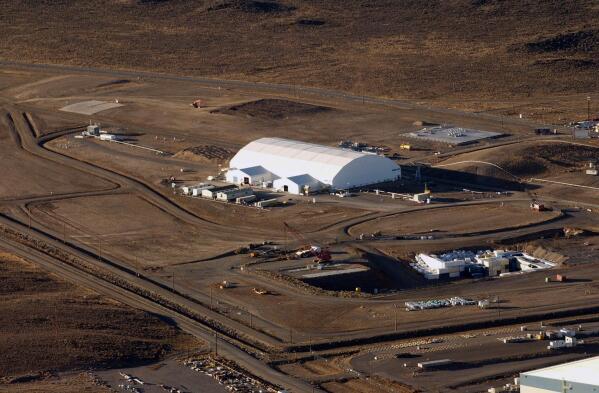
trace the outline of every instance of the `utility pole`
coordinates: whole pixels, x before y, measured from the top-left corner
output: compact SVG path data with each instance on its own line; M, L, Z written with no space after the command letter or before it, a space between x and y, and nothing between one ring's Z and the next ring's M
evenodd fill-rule
M587 120L591 121L590 110L590 105L591 97L589 96L587 96Z

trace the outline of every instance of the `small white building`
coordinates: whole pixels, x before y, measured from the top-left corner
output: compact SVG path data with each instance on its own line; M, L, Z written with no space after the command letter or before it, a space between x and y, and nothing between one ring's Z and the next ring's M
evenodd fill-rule
M293 194L307 194L320 191L327 186L308 174L303 174L274 180L273 184L273 188L278 191L287 192Z
M232 189L236 189L239 187L232 185L226 185L228 186L215 187L207 189L203 189L201 192L201 196L205 198L214 199L217 197L218 192L219 192Z
M238 169L233 168L226 172L226 181L230 183L241 185L241 184L262 186L266 184L271 183L280 177L275 175L261 166L255 166L251 167Z
M238 198L245 197L253 195L253 189L245 187L247 188L238 188L223 190L216 193L216 200L228 201L235 200Z
M507 258L500 257L490 254L492 255L482 255L476 257L476 261L480 264L484 266L488 269L488 275L492 277L497 276L501 274L509 271L509 259Z
M594 393L599 391L599 356L545 368L522 373L520 375L520 393L560 393L564 392L575 393Z
M119 139L117 135L113 134L100 134L99 137L100 140L105 141L114 141Z
M416 260L426 279L437 279L446 277L451 278L459 277L465 269L466 265L473 262L471 255L467 253L450 253L439 256L433 254L429 255L422 253L416 255Z

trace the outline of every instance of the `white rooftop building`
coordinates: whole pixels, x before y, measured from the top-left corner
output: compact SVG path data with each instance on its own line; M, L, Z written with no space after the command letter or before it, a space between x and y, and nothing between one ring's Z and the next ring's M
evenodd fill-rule
M226 177L229 182L239 184L245 183L250 184L254 181L254 177L248 173L251 168L260 167L269 174L269 181L275 182L274 187L294 193L303 193L307 186L311 189L317 187L330 186L335 189L346 189L395 180L401 177L401 169L397 164L384 156L280 138L261 138L250 143L241 149L230 161L230 169L227 173Z
M522 373L520 375L520 393L560 393L566 391L570 393L596 393L599 389L599 356L586 359Z

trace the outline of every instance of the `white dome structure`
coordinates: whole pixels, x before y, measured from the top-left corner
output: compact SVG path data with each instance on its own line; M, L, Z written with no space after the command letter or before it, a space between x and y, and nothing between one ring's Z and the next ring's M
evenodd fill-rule
M250 178L244 175L244 169L260 167L272 174L271 178L277 179L296 178L301 175L309 175L304 178L312 178L335 189L345 189L396 180L401 177L401 169L396 163L383 156L338 148L280 138L261 138L250 143L244 147L231 159L227 176L229 182L240 184L244 183L251 184Z

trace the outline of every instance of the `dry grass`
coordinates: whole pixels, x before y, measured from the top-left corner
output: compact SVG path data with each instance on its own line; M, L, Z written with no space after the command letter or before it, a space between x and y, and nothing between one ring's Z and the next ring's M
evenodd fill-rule
M542 1L454 0L443 1L339 0L264 0L143 1L120 0L41 2L29 0L2 1L3 12L0 16L0 58L24 61L166 71L181 74L280 82L336 88L372 95L403 97L459 102L466 100L462 105L481 108L481 100L539 97L551 94L586 93L598 88L597 68L599 9L593 0Z
M188 335L182 335L178 329L155 315L129 308L63 281L38 269L33 265L9 254L0 253L0 335L0 381L9 382L15 378L27 375L46 375L59 371L111 367L156 361L171 351L193 343Z

